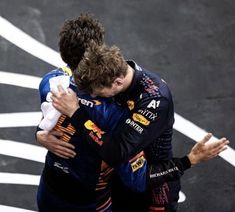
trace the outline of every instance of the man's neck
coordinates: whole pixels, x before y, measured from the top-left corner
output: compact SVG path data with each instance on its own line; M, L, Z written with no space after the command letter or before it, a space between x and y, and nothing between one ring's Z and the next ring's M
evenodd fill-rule
M127 72L126 77L125 75L124 82L122 92L125 92L130 86L132 82L134 75L134 69L129 65L128 64Z

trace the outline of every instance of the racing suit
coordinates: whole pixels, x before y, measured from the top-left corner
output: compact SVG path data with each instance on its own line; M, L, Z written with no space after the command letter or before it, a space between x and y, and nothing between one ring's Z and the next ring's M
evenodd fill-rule
M179 179L185 170L191 167L190 161L187 156L180 158L172 158L172 138L174 118L174 108L171 93L166 83L157 74L148 71L140 67L133 61L127 61L130 66L134 69L134 76L130 87L123 93L121 93L114 97L116 102L129 109L129 115L126 119L121 121L113 134L107 133L97 134L97 126L90 128L87 123L92 122L86 118L79 108L71 118L71 122L76 129L83 130L83 135L102 158L106 162L111 166L115 167L122 162L126 161L137 153L144 149L145 154L149 165L150 185L151 199L149 211L175 211L177 207L178 193L180 189Z
M90 148L88 143L81 137L80 133L72 126L68 117L61 115L54 129L64 133L61 139L74 145L76 153L76 157L68 160L61 158L50 152L47 153L45 164L38 190L37 199L40 212L49 211L90 211L111 211L110 178L114 169L109 167L94 150ZM129 112L123 107L118 105L110 99L97 98L93 99L88 95L78 90L71 80L70 87L76 92L80 99L82 110L86 111L90 117L102 126L102 131L112 132L118 122L122 117L126 117ZM142 191L146 187L147 171L146 173L147 164L146 160L140 154L130 162L135 163L141 158L142 164L132 172L131 163L127 163L123 164L119 167L120 173L124 178L127 185L133 187L139 184ZM60 76L66 76L71 75L69 67L52 71L45 75L42 80L39 87L41 102L44 103L47 101L47 96L50 91L50 79Z

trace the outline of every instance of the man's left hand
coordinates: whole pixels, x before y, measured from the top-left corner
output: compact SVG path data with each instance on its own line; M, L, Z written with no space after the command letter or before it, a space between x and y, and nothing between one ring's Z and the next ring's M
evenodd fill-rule
M188 155L188 157L190 161L192 166L197 164L203 161L209 160L217 156L218 154L226 149L226 145L230 143L229 142L226 138L222 138L212 143L206 143L211 139L212 135L211 133L208 133L203 139L193 146L193 147Z
M58 91L53 90L51 91L52 95L51 97L53 105L58 111L65 115L69 117L71 117L78 108L79 108L79 104L78 99L76 93L71 89L69 88L68 87L66 91L61 85L58 85Z

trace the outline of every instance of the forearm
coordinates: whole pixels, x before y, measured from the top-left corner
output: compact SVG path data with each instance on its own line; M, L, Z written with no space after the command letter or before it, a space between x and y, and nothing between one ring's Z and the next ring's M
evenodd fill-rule
M37 126L35 131L35 135L34 133L35 137L36 143L37 141L40 145L41 144L40 141L38 133L39 135L39 131L40 131L44 130L42 129L38 126Z
M149 165L150 171L150 180L156 184L161 184L165 182L166 181L170 181L179 180L180 178L184 173L184 171L185 171L191 167L191 163L188 157L189 156L185 156L181 158L172 158L171 160L159 161L155 164L151 164Z

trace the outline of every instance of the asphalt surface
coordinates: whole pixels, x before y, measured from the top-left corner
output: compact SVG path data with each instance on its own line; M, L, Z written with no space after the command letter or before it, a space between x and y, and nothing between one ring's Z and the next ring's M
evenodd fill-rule
M0 0L0 16L38 41L58 52L58 34L62 24L65 20L87 12L93 13L103 24L106 30L105 40L108 45L118 45L127 59L132 58L141 66L159 73L168 83L173 93L175 104L175 111L204 130L212 132L217 137L226 136L230 141L230 147L235 149L235 88L234 84L235 76L235 0L204 0L192 1L180 0L176 1L164 0L148 0L144 1L132 0L101 0L97 1L73 0L64 1L60 0L51 1L47 0L36 1L24 0ZM235 212L235 174L234 165L219 157L218 158L199 165L186 172L182 179L182 191L187 199L180 204L179 212ZM16 73L40 77L56 67L23 50L7 39L0 36L0 72ZM2 114L7 114L23 112L40 112L38 91L35 89L7 84L0 82L0 121L4 122ZM11 206L36 211L36 185L8 183L0 179L0 205ZM44 163L0 153L0 173L18 173L39 176ZM34 139L35 126L15 127L0 127L0 151L4 140L8 140L37 145ZM175 156L182 156L188 152L195 142L175 129L174 136L174 148ZM4 212L8 209L0 209ZM26 40L21 41L26 44Z

